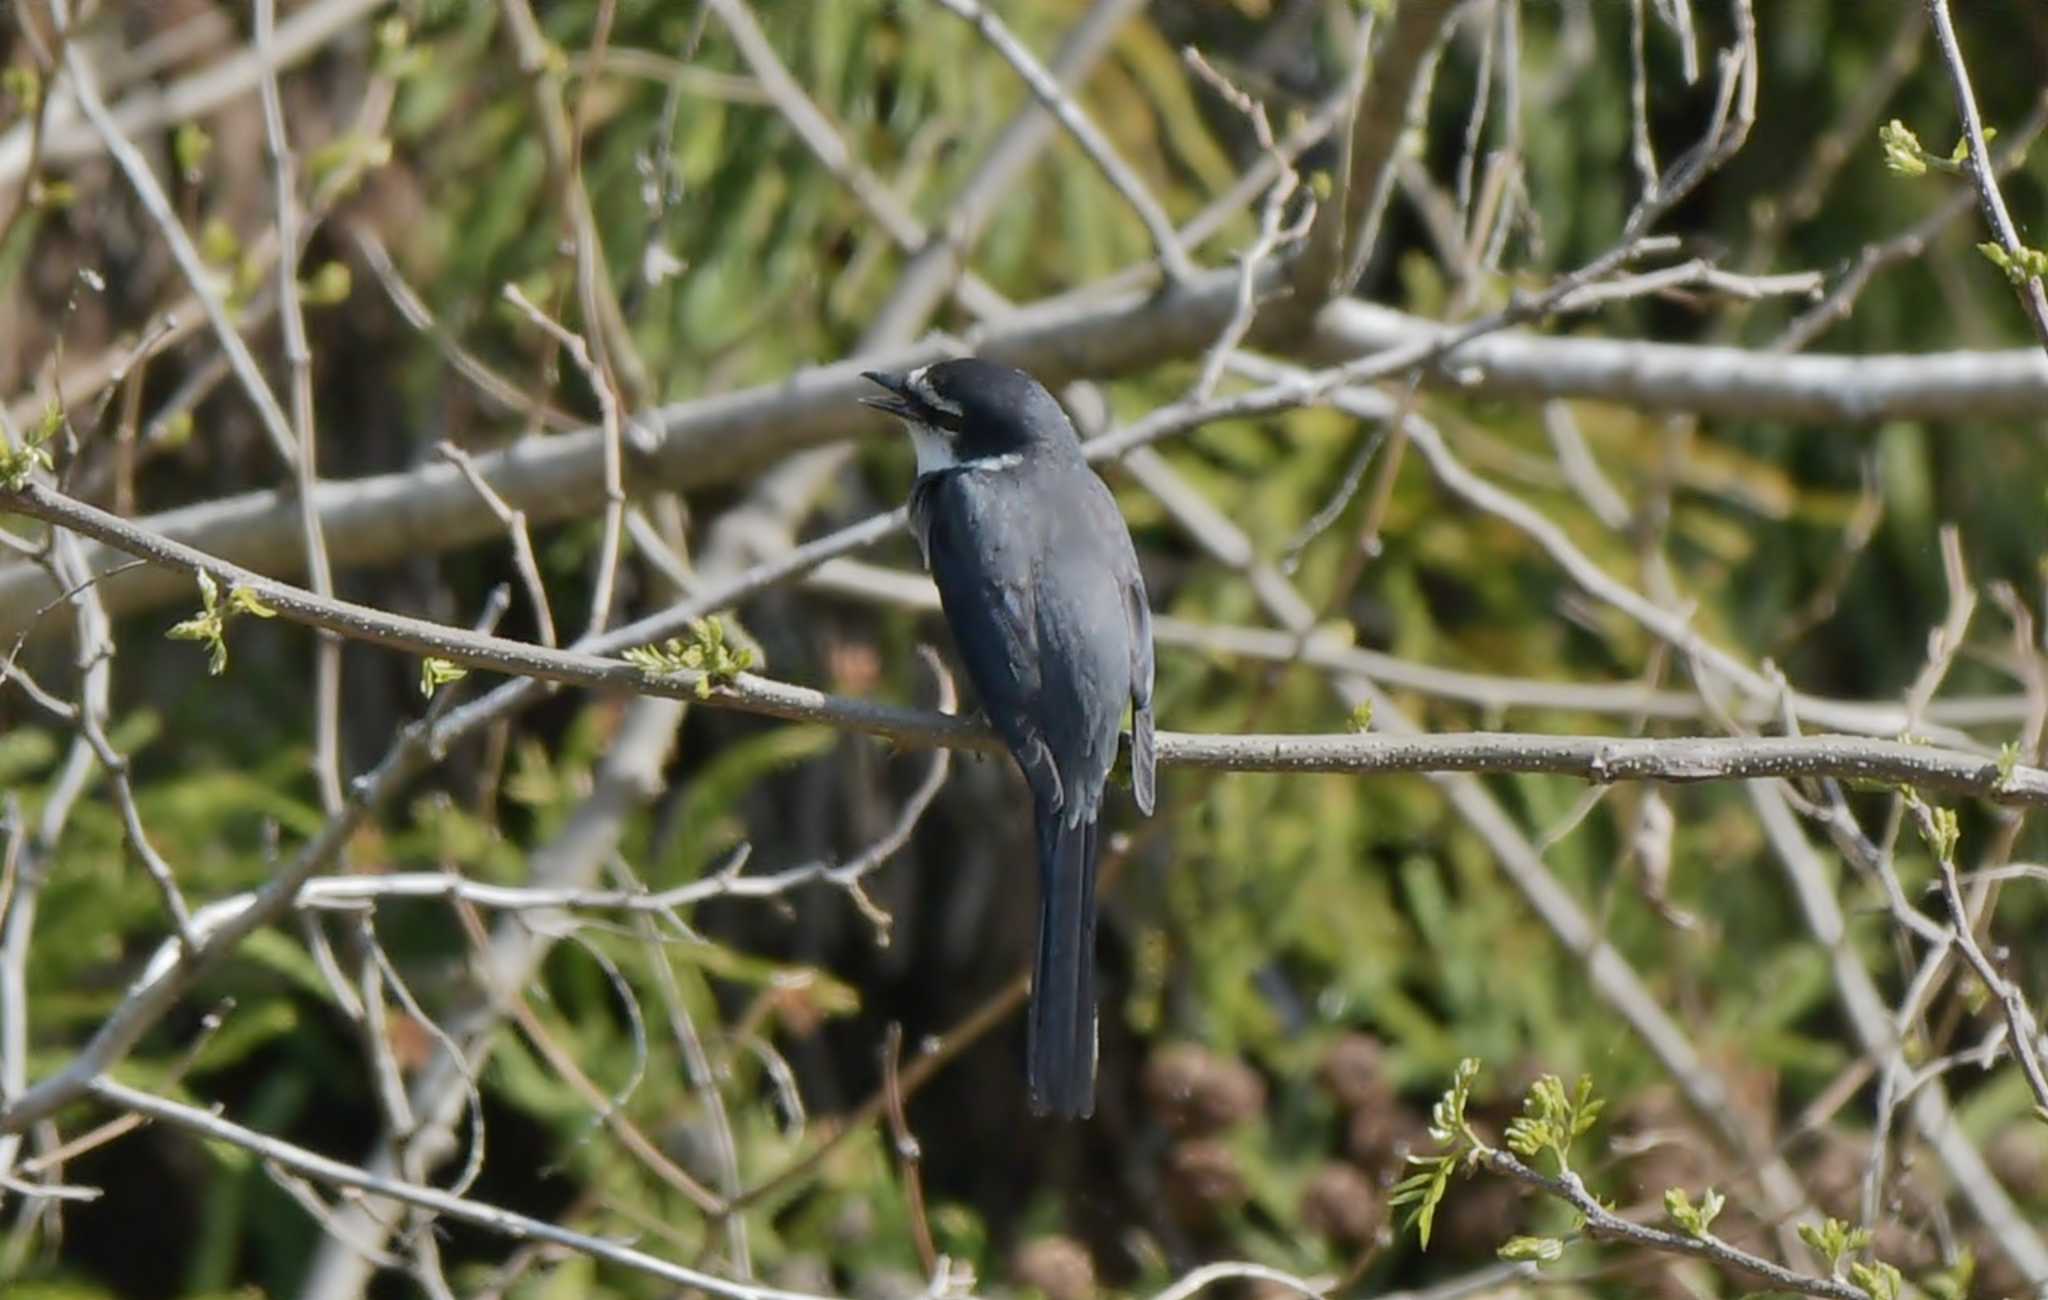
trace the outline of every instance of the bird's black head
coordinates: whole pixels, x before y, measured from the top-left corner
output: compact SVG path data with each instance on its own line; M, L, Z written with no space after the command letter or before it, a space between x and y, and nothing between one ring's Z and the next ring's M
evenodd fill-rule
M1061 406L1041 384L1022 371L972 357L940 362L903 373L867 372L863 376L887 391L888 397L863 398L864 403L899 417L910 433L917 451L920 475L966 463L986 464L1041 455L1079 456L1079 438Z

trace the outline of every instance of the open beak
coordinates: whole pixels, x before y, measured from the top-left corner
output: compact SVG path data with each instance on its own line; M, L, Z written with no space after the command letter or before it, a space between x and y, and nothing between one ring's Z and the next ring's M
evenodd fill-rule
M886 391L889 396L869 396L860 398L861 403L899 418L915 420L923 418L924 408L911 391L904 375L886 372L863 372L863 377Z

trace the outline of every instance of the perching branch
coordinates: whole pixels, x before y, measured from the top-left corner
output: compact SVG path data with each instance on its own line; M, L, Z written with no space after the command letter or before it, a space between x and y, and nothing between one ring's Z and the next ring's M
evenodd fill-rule
M1679 782L1764 776L1816 776L1917 785L2016 804L2048 803L2048 771L1948 749L1850 737L1655 740L1474 734L1467 737L1415 737L1393 743L1381 735L1203 736L1161 732L1158 753L1163 764L1245 771L1545 771L1599 781L1640 779ZM244 589L286 619L409 653L519 677L685 699L796 721L817 722L884 737L894 743L994 750L997 742L983 727L945 714L838 696L741 672L714 677L698 671L657 672L594 653L544 647L320 597L156 537L97 509L34 484L13 492L0 491L0 505L97 538L149 561L209 576L224 590Z

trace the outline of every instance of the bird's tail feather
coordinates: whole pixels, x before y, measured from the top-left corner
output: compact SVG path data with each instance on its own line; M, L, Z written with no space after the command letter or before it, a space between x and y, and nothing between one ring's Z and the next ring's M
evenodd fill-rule
M1033 1108L1064 1117L1088 1117L1093 1111L1097 1047L1096 1002L1094 989L1098 823L1094 817L1070 826L1059 812L1041 808L1038 820L1041 899L1038 940L1031 996L1028 1049L1028 1077Z

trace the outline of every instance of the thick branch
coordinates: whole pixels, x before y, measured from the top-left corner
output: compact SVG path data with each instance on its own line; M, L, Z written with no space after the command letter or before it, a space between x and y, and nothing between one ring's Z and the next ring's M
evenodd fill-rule
M2048 357L2037 350L1864 357L1752 353L1743 349L1568 338L1504 331L1465 343L1428 369L1425 381L1486 396L1598 398L1645 409L1837 424L1903 419L2031 419L2048 403ZM671 405L640 419L661 437L660 446L632 468L638 481L686 490L744 478L789 454L858 433L882 431L886 421L859 406L862 369L907 367L940 358L936 346L922 346L814 368L775 384ZM970 339L980 354L1031 370L1053 387L1076 378L1115 375L1204 352L1231 317L1237 301L1236 272L1205 273L1188 287L1079 303L1069 299L1031 306ZM503 526L455 468L433 462L402 472L318 485L316 501L336 568L375 566L493 539ZM585 516L603 504L603 434L595 427L546 439L527 439L474 461L481 478L536 525ZM295 573L303 562L298 509L288 493L255 492L153 516L149 529L233 562L275 573ZM1300 348L1312 359L1338 363L1441 337L1451 327L1348 299L1324 308ZM43 571L29 564L0 564L0 636L9 636L56 594ZM181 597L184 584L159 572L136 570L104 583L102 595L115 617ZM92 571L103 574L120 560L104 549L86 548ZM1262 316L1252 340L1271 342L1273 323Z

